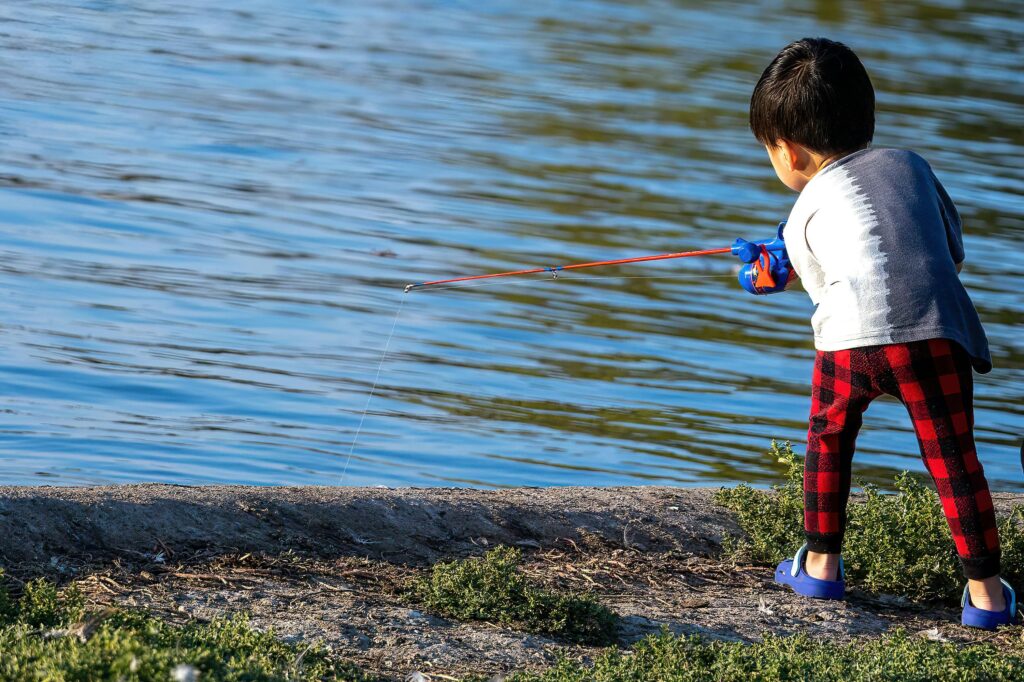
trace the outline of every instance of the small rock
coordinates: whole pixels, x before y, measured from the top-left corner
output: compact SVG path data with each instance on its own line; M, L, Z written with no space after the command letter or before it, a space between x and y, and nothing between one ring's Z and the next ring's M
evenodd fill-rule
M950 640L942 634L936 626L932 628L920 631L918 634L932 641L945 642Z
M192 666L185 664L179 664L172 669L171 674L172 680L175 682L198 682L199 678L199 670Z

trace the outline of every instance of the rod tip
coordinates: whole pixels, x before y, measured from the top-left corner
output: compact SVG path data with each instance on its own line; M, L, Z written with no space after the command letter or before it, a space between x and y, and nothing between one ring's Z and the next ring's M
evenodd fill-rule
M404 293L408 293L408 292L417 285L413 284L407 284L404 289Z

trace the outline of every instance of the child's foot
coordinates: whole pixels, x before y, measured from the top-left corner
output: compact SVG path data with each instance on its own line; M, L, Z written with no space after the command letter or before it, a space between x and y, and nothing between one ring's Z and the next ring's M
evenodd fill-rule
M775 582L790 586L796 593L813 598L839 600L845 598L845 585L841 559L836 557L837 565L835 570L836 580L827 580L816 578L808 574L805 565L805 560L808 554L806 543L798 551L793 559L788 559L779 564L775 573Z
M962 624L966 626L988 630L994 630L1002 625L1015 624L1017 620L1016 615L1017 608L1015 592L1005 580L1000 580L1004 603L1001 611L982 607L987 606L998 606L992 603L995 600L986 600L990 603L973 604L970 593L970 586L966 586L964 592L962 600Z

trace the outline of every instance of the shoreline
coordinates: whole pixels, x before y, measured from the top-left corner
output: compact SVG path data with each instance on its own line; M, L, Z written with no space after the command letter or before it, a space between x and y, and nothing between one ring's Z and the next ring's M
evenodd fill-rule
M502 543L522 551L522 571L534 582L554 589L590 593L621 616L617 643L625 647L665 627L674 633L745 642L759 641L765 634L803 634L831 641L878 637L897 628L933 639L979 642L983 636L959 627L959 610L941 606L909 604L901 598L852 592L846 602L823 603L801 598L773 585L771 568L732 565L719 554L724 535L740 532L730 512L713 502L714 489L657 487L472 489L201 486L134 484L96 487L0 487L0 564L15 582L41 576L82 588L92 607L143 608L169 622L180 623L246 612L257 629L271 628L287 642L323 641L338 654L387 679L400 679L414 671L450 675L497 674L550 667L561 655L588 661L601 651L483 622L456 622L425 612L409 601L402 587L437 561L479 555ZM994 494L999 509L1024 503L1024 494Z
M716 488L588 487L484 489L464 488L392 488L297 486L187 486L163 484L130 484L86 487L24 486L0 487L0 564L20 564L45 561L53 555L96 562L162 550L177 554L231 552L301 552L313 557L356 556L416 565L475 554L488 544L549 544L564 536L576 540L589 533L640 551L665 551L672 548L705 553L717 547L724 532L739 532L729 513L711 501Z

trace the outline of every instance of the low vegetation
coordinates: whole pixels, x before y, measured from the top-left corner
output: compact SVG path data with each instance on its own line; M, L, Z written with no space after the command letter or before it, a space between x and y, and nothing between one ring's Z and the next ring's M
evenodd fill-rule
M0 681L45 680L55 682L94 682L98 680L119 680L125 682L183 680L264 681L367 680L356 667L334 660L324 649L314 646L295 647L278 640L272 632L257 632L242 618L204 623L192 622L179 629L141 613L111 610L86 616L82 595L73 587L60 591L45 581L28 582L18 599L12 598L0 581Z
M1024 647L1018 638L1008 649L985 644L959 646L912 637L900 632L876 640L857 642L842 645L827 641L817 641L804 636L785 637L767 636L762 642L751 644L702 640L698 637L676 637L664 631L639 642L630 651L607 650L588 667L572 660L563 660L553 668L538 674L519 674L510 679L516 682L630 682L638 680L658 680L664 682L694 682L712 680L719 682L748 682L784 680L805 680L846 682L917 681L998 682L1024 679Z
M938 495L929 487L904 471L894 480L895 494L885 494L872 485L865 485L859 500L850 504L843 553L848 582L871 592L900 595L916 601L941 600L958 601L964 580ZM743 485L719 491L715 500L735 512L746 537L728 538L725 544L726 553L735 560L764 565L773 565L792 554L803 543L802 496L803 460L795 455L788 443L781 445L773 441L769 454L787 466L787 481L768 492ZM1018 506L999 523L1003 557L1004 577L1016 586L1024 586L1024 507Z
M517 549L499 546L482 557L435 564L429 576L413 582L409 594L426 607L444 616L460 620L475 620L488 621L549 635L573 642L598 646L614 643L617 620L616 615L588 595L558 594L531 585L517 570L521 557Z
M589 663L566 659L544 672L515 674L506 679L517 682L629 682L656 678L665 682L800 679L858 681L865 680L1024 680L1024 640L1017 631L1005 631L980 643L958 645L897 632L880 638L842 643L803 636L769 636L754 644L675 636L664 630L624 651L615 646L619 618L590 595L554 592L531 583L519 568L522 554L514 548L499 547L480 557L441 563L408 584L404 597L421 607L457 621L485 621L574 643L607 647ZM267 681L368 680L372 677L317 644L290 644L250 626L245 616L174 626L144 613L111 609L87 611L82 593L73 586L61 590L41 579L8 590L0 569L0 682L36 679L60 682L119 680L126 682L181 680ZM895 479L893 495L868 485L851 505L844 554L849 582L865 590L923 600L957 598L963 580L937 494L906 472ZM787 467L787 482L767 492L744 485L719 491L716 500L734 512L745 535L726 539L726 552L733 560L773 566L802 543L802 462L787 444L773 443L769 453ZM999 520L1006 578L1024 587L1024 505ZM456 679L429 675L411 679Z

